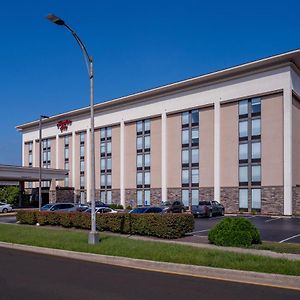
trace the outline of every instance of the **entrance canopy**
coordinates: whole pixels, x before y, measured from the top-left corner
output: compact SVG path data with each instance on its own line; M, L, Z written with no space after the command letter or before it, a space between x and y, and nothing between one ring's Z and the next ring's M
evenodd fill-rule
M6 181L6 182L10 181L19 182L24 181L28 182L39 181L39 168L37 167L26 167L7 165L0 165L0 181ZM43 168L42 171L42 180L64 180L68 175L68 170L61 169L57 169Z

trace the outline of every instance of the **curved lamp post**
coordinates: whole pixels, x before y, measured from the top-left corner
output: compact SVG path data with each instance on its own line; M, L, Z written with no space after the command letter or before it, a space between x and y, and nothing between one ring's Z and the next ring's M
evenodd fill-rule
M91 167L91 191L90 195L91 199L91 232L89 233L88 242L90 244L95 244L99 242L99 235L96 229L96 224L95 201L95 148L94 125L94 80L93 59L89 54L85 46L74 30L69 27L63 20L52 14L47 15L47 19L57 25L63 26L67 28L71 33L79 45L82 52L87 67L90 83L90 115L91 137L91 143L90 147L91 161L90 159Z

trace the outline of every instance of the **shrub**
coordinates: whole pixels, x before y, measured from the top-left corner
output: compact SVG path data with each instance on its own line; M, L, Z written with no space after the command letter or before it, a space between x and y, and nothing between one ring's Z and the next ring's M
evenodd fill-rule
M25 210L27 211L18 211L17 213L16 220L22 224L26 224L33 225L37 223L37 218L36 213L38 212L30 210Z
M126 208L126 210L132 210L132 206L128 205Z
M96 214L96 222L97 230L102 231L108 231L129 234L134 234L159 237L169 239L182 237L187 233L192 231L194 226L194 219L192 215L188 214L137 214L120 213L116 214ZM72 227L84 229L91 229L91 215L79 212L69 213L39 212L25 211L19 211L17 214L17 218L21 223L30 224L35 224L38 220L41 225L60 225L64 227Z
M214 228L210 230L208 236L209 242L216 245L225 246L244 246L248 247L252 244L257 244L261 243L261 240L259 232L255 226L248 220L244 218L225 218L217 224Z

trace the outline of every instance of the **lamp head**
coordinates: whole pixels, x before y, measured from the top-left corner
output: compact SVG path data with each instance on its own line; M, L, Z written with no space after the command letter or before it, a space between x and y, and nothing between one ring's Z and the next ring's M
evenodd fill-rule
M65 25L65 23L62 19L58 17L53 14L49 14L47 17L48 20L56 24L61 26L64 25Z

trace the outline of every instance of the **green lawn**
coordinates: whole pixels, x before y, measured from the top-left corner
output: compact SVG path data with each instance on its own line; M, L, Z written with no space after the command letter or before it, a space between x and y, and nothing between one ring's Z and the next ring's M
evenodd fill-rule
M263 242L262 244L252 245L251 248L261 250L269 250L275 252L281 253L285 253L300 254L300 244L281 243L269 242Z
M92 253L159 261L187 264L233 269L282 274L300 276L300 261L289 261L284 259L280 259L221 251L201 249L189 246L134 240L117 236L109 236L101 233L102 242L97 245L92 246L87 244L87 232L68 230L56 230L47 228L18 225L0 224L0 241L44 247Z

